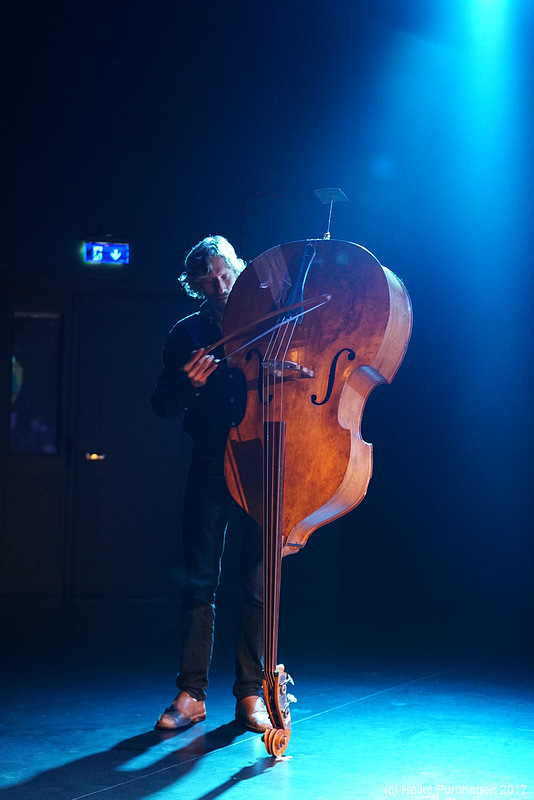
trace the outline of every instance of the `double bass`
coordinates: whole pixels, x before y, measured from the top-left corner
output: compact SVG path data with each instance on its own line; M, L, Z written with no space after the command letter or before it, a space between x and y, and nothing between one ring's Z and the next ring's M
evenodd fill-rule
M402 361L409 342L412 316L410 301L402 282L362 246L333 239L312 239L284 244L270 249L248 264L237 280L228 299L223 325L227 361L242 372L247 394L245 415L230 431L225 457L225 478L235 500L262 526L264 546L264 699L273 728L263 734L267 753L280 757L288 746L291 729L289 675L277 659L282 557L302 550L313 531L354 509L364 497L372 474L372 446L361 438L361 422L366 399L377 384L391 382Z

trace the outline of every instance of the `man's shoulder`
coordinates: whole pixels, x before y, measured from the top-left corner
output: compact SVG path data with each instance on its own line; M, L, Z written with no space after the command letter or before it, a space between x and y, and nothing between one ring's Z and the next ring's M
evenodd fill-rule
M170 335L178 335L184 332L189 332L196 333L202 330L212 327L213 323L213 316L211 310L207 301L204 301L197 311L179 320L170 331Z
M198 330L201 328L202 323L200 310L177 321L171 329L169 336L173 337L178 336L186 332L190 332Z
M198 311L185 317L176 322L169 332L163 350L163 358L165 363L170 363L183 364L192 350L197 349L202 346L202 328Z

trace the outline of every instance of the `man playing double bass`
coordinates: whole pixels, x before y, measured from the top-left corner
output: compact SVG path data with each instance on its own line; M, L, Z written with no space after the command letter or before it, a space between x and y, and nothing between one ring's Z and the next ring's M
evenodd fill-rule
M192 459L185 492L182 531L186 575L181 614L181 663L176 682L179 692L172 704L161 714L156 724L158 728L174 730L205 719L205 703L213 643L216 593L229 516L238 515L241 529L241 605L237 634L235 659L236 677L233 689L236 700L236 720L250 730L261 732L272 727L261 698L262 671L262 534L258 524L236 504L226 486L223 467L225 447L231 425L239 421L244 397L237 391L240 374L228 367L226 361L217 362L224 354L221 348L208 355L204 349L220 339L223 315L228 297L238 275L246 267L223 236L210 236L199 242L187 255L180 281L190 295L204 299L199 311L178 322L169 333L162 355L164 367L152 396L152 407L159 417L181 415L184 429L193 441Z

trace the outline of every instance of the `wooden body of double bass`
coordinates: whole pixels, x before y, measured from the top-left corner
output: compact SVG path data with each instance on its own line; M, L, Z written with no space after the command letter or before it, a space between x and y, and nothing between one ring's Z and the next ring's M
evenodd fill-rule
M404 356L411 333L411 305L404 285L365 248L349 242L330 240L297 241L273 248L251 262L239 277L231 293L224 318L225 335L250 324L285 303L299 278L304 248L312 246L315 252L303 285L303 300L328 295L330 300L301 318L280 364L274 393L262 381L271 333L228 357L230 365L242 369L247 383L247 411L241 423L230 430L225 462L226 481L235 500L262 525L264 497L262 479L264 420L267 412L270 418L283 420L285 429L282 520L283 556L301 548L315 529L355 508L365 495L372 471L372 446L362 440L360 430L365 401L375 385L392 380ZM259 331L254 328L226 345L228 354L246 343Z

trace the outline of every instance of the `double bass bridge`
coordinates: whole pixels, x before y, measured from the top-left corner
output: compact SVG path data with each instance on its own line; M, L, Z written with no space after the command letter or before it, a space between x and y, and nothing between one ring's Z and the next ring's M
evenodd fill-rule
M262 361L262 368L277 379L282 380L292 380L300 378L314 378L316 374L314 370L296 362L282 360L268 359Z

